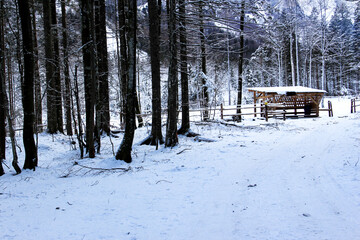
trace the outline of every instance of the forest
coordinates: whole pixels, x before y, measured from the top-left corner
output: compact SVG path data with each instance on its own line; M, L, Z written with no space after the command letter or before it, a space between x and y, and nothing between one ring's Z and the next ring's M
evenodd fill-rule
M210 119L209 109L220 104L241 106L251 100L244 90L248 87L285 86L302 86L325 90L328 96L354 96L359 93L360 69L360 1L296 0L198 0L80 0L20 0L14 1L0 0L0 175L5 174L3 162L12 157L12 165L17 173L21 173L17 153L17 133L22 136L26 158L22 168L35 170L40 160L38 156L39 133L71 135L72 143L80 150L80 158L93 158L102 151L101 136L112 136L120 130L124 134L114 158L130 163L132 159L132 149L135 130L147 124L152 129L142 144L151 145L157 148L161 145L171 148L179 143L179 135L194 136L189 117L191 109L202 109L201 120L206 121ZM143 114L151 114L151 123L145 122L142 118ZM5 156L7 146L11 146L12 156ZM166 123L161 117L166 114ZM167 127L163 133L163 123Z

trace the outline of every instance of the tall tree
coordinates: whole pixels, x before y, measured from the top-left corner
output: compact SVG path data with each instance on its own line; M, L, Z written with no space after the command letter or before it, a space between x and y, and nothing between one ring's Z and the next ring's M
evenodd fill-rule
M176 14L176 0L167 0L168 20L169 43L170 55L170 62L168 78L168 112L166 133L165 146L170 147L176 146L178 142L177 131L177 108L178 88L177 53L177 36L176 29L177 25Z
M161 12L161 1L157 0L148 0L149 22L150 27L149 31L150 45L151 71L152 77L152 126L150 136L143 141L143 144L147 144L154 145L163 144L164 142L162 134L161 117L161 94L160 55L160 34Z
M121 72L120 75L120 79L121 101L122 99L121 105L120 103L122 112L125 112L126 104L127 79L128 75L127 76L128 66L128 61L127 40L127 29L126 20L127 18L125 8L125 1L123 0L118 0L118 6L119 24L120 46L120 68ZM123 114L121 114L120 120L122 124L124 120Z
M29 4L28 0L18 1L19 13L20 13L22 33L23 45L24 77L24 81L22 84L22 98L24 118L23 129L23 140L25 151L25 156L24 169L35 169L36 165L37 154L36 149L34 138L34 132L33 128L34 124L34 60L33 37L31 23L31 18L29 9Z
M63 58L64 80L65 84L64 99L64 104L66 123L66 131L67 135L73 135L72 126L71 101L71 85L69 67L69 60L68 39L68 33L66 17L66 0L61 0L61 12L62 18L61 16L62 28L62 36Z
M359 53L360 45L360 1L358 1L357 4L354 15L355 16L354 21L353 38L352 42L353 44L352 48L354 53L353 66L355 73L356 79L357 84L355 84L356 93L358 93L359 89L360 73L360 51Z
M200 44L201 58L202 86L202 96L201 107L204 108L203 114L203 118L204 120L208 120L209 116L208 109L209 100L209 96L207 82L207 67L206 48L204 22L204 4L206 4L202 1L199 2L199 6L200 36Z
M5 2L1 1L0 5L0 107L1 111L0 116L4 116L7 120L8 126L8 131L10 136L13 155L13 159L12 164L17 174L21 173L21 169L18 165L18 156L16 150L16 143L15 132L13 126L13 121L12 116L10 112L10 107L9 102L6 91L5 76L5 57L4 52L5 48L4 33L4 3ZM0 161L5 160L5 140L6 135L5 126L5 120L3 123L0 118L1 127L0 131L0 135L2 136L0 141L4 141L4 142L1 142L0 151ZM0 164L0 176L4 173L2 166L2 161Z
M108 134L110 134L110 122L109 99L109 92L108 69L108 57L107 46L106 23L106 11L105 0L95 0L95 23L96 39L97 49L98 71L98 101L96 106L97 110L96 118L99 126L99 131L103 131Z
M3 52L4 46L4 23L3 18L4 20L3 13L4 9L3 8L3 1L1 0L0 5L0 176L4 174L5 173L3 168L2 165L3 159L4 161L6 157L5 152L6 154L6 140L5 119L5 99L4 97L5 89L3 89L3 83L5 80L5 71L4 50Z
M86 121L86 145L88 154L90 158L94 158L95 156L94 134L95 126L94 119L95 111L96 89L96 60L95 55L96 51L95 40L94 12L94 4L93 0L81 0L82 32L82 41L83 63L84 73L85 95Z
M334 79L337 91L341 95L342 91L349 88L349 82L345 80L347 79L345 72L349 72L350 65L349 65L351 57L351 37L353 26L350 17L350 13L345 3L339 2L337 4L329 26L330 34L334 40L334 44L332 44L331 52L333 53L332 59L336 59L333 64L335 68L336 73L334 74L337 76L336 80Z
M245 15L245 0L242 0L241 4L240 21L240 50L238 66L238 87L237 102L237 106L241 106L242 102L242 97L243 75L243 71L244 51L244 35ZM241 113L241 108L237 108L237 113ZM241 121L241 116L239 118Z
M42 131L42 127L37 127L42 124L42 102L41 81L40 77L39 60L38 39L37 35L36 14L36 8L35 1L31 0L32 9L31 14L32 20L33 36L34 52L35 76L34 74L35 80L35 84L34 88L35 92L35 121L36 131Z
M116 159L123 160L128 163L132 162L131 153L135 130L135 111L137 98L136 89L136 45L137 41L136 37L137 21L137 0L129 0L127 8L128 10L127 19L126 24L127 22L127 35L126 33L127 39L128 67L127 72L126 95L125 118L125 133L123 139L119 148L116 154ZM125 7L123 4L124 1L119 0L119 8ZM120 26L122 25L120 22Z
M188 63L187 39L186 24L186 0L179 0L179 31L180 53L180 71L181 71L180 75L181 79L181 97L182 121L180 129L178 131L179 134L186 134L189 132L190 128L189 105L189 94Z
M53 44L51 17L51 5L49 0L43 0L43 18L44 24L45 55L46 61L45 65L46 75L46 82L47 104L47 124L48 132L52 134L57 132L57 112L55 104L56 100L56 82L54 78L54 72L55 72L53 63L54 59Z
M61 85L60 64L60 60L59 39L58 32L57 17L56 4L56 0L49 0L51 1L50 6L51 4L51 30L52 34L51 35L53 42L53 49L54 57L53 62L54 72L55 90L54 94L55 96L54 98L55 102L53 103L55 107L56 111L56 123L57 131L63 133L63 125L62 102L62 90Z

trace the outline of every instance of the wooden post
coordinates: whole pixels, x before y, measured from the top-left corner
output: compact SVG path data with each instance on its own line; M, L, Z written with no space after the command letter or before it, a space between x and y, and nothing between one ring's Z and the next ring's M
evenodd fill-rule
M221 119L223 119L223 104L221 103L220 107L221 115Z
M286 111L283 105L283 121L287 120L286 119Z
M354 113L353 109L354 103L354 99L351 99L351 113Z
M317 104L316 113L316 117L319 117L319 110L320 106L318 105ZM319 102L319 104L320 104L320 103Z
M333 117L333 112L332 105L331 101L328 101L329 116L329 117Z
M256 92L254 92L254 117L257 117L256 110L256 103L257 101Z
M353 103L354 113L356 113L356 99L353 99Z
M265 102L265 117L267 123L268 121L268 106Z

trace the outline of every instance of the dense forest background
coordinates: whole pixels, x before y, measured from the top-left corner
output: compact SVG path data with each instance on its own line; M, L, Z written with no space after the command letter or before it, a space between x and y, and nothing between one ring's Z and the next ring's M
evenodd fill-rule
M17 165L15 135L17 129L22 129L26 154L25 168L35 169L38 160L36 155L37 133L44 131L74 135L82 156L94 157L101 149L101 134L112 135L111 128L118 125L125 130L124 138L115 158L131 162L131 149L135 128L144 125L140 113L152 113L151 134L144 144L174 146L177 142L177 134L190 134L189 110L193 108L203 108L203 120L209 119L207 109L220 104L239 105L247 102L248 98L244 89L251 86L303 86L326 90L328 95L357 95L359 90L360 70L360 1L331 0L300 1L292 0L231 0L227 1L209 0L138 0L84 0L80 1L66 0L32 0L16 1L0 0L0 74L1 78L0 117L0 158L5 159L6 132L10 135L14 157L13 166L21 172ZM167 112L166 132L163 140L161 114ZM181 126L178 130L178 109L182 111Z

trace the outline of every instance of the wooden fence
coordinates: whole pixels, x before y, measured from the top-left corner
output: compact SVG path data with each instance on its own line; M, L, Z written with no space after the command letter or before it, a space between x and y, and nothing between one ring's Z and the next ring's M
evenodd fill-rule
M313 109L307 112L303 107L294 107L290 108L283 104L275 104L271 103L258 106L257 105L245 107L238 106L238 107L224 109L222 104L220 107L220 112L221 110L220 116L222 120L225 116L230 116L234 118L243 116L248 115L254 115L255 118L259 114L264 117L267 122L269 118L280 118L284 120L288 117L309 117L318 116L318 111L327 111L329 116L329 117L333 117L333 110L331 101L328 101L328 108L319 109L317 110ZM248 109L252 109L254 111L243 113L243 111ZM224 111L237 111L234 113L230 113L224 114ZM256 110L259 109L259 111Z
M351 113L356 113L356 107L359 107L360 105L360 99L353 98L355 99L351 99Z

